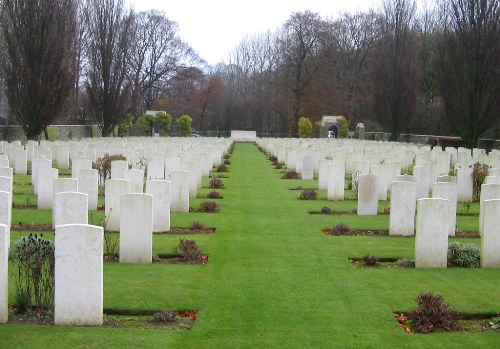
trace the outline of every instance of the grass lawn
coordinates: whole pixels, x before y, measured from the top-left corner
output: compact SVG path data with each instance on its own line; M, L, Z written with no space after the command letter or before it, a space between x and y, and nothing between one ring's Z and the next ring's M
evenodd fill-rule
M361 257L367 254L383 257L414 257L414 237L325 237L321 229L342 222L356 229L388 229L389 216L358 217L351 211L356 208L356 201L335 202L325 200L326 195L320 191L318 201L297 200L300 191L291 189L301 186L305 188L317 187L317 181L283 180L281 170L276 170L254 144L237 143L221 193L225 197L217 202L221 209L220 213L212 214L202 213L172 214L172 226L183 227L196 220L217 229L215 234L191 236L209 256L208 265L135 265L106 262L104 266L104 307L116 309L195 309L199 311L195 326L189 331L169 331L150 329L134 329L0 324L0 348L307 348L500 348L500 333L445 333L407 335L398 325L391 314L396 311L408 311L415 308L415 298L419 292L432 291L443 296L451 306L464 313L500 313L500 269L354 269L347 257ZM50 211L43 211L14 209L13 222L50 223ZM180 236L154 235L154 253L168 253L178 243ZM477 216L470 215L458 217L459 230L477 230ZM324 206L345 213L337 215L310 214L309 211L319 211ZM190 205L197 208L204 199L199 196ZM14 284L10 282L10 301L14 300ZM379 211L389 206L389 202L380 202ZM461 240L479 244L479 238ZM474 203L468 213L478 213ZM18 237L19 232L12 232L13 243ZM28 195L28 191L19 189L19 194Z

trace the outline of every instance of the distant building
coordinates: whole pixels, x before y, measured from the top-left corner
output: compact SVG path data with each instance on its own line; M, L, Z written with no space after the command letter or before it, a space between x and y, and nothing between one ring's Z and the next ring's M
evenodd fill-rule
M321 139L326 137L331 138L337 138L339 137L338 132L339 128L338 123L339 119L343 117L344 116L323 116L321 120L320 135Z

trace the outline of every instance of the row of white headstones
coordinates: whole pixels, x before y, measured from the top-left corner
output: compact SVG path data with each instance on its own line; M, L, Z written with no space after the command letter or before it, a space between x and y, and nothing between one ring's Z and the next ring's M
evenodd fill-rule
M348 140L333 140L315 139L301 140L279 139L259 139L259 145L285 163L288 170L295 170L301 174L301 179L313 180L318 173L318 189L327 191L327 200L344 200L345 178L352 176L353 183L357 183L358 200L357 215L377 215L379 201L386 200L390 192L390 211L389 236L415 236L415 267L420 268L447 268L448 236L455 236L457 203L472 201L473 187L472 165L477 162L490 166L489 173L481 187L479 223L479 231L481 238L481 267L490 268L500 268L500 226L497 221L500 214L500 151L495 150L486 155L482 149L474 149L472 156L469 149L435 148L397 143ZM402 175L402 169L413 167L413 175ZM456 170L456 175L449 175L451 169Z
M52 223L55 230L55 302L54 323L59 324L100 325L103 320L103 226L88 225L88 211L97 209L99 178L98 170L92 169L92 163L106 154L122 154L128 160L116 160L111 163L111 178L105 181L105 230L120 232L120 263L152 263L152 233L170 230L170 212L189 212L189 199L196 196L203 177L209 175L211 169L221 163L224 154L232 144L230 139L207 138L199 139L165 138L132 138L127 139L88 139L66 142L28 142L24 145L19 142L0 142L0 323L8 321L8 259L12 210L13 174L27 174L28 161L31 161L31 178L39 209L52 209ZM71 168L72 178L59 178L59 170Z

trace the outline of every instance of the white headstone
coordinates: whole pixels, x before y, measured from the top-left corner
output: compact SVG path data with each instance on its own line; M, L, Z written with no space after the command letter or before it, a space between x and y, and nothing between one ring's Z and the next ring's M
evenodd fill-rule
M146 183L146 194L153 195L153 232L161 232L170 231L170 210L171 188L171 182L163 180L148 180Z
M313 180L314 170L314 155L315 154L308 152L301 154L301 175L303 180Z
M71 170L72 174L71 177L74 178L79 179L78 174L80 170L87 169L92 169L92 161L84 159L77 159L72 162L72 166Z
M441 219L448 221L448 236L455 236L456 226L457 197L457 184L450 182L439 182L433 184L432 198L438 198L445 199L450 201L450 207L449 211L450 215L448 218L442 217Z
M97 226L72 224L57 226L55 230L55 280L54 311L54 324L59 325L101 325L103 321L103 228Z
M121 195L126 194L130 192L130 181L121 179L117 180L110 179L106 181L105 192L105 215L106 225L105 229L108 231L120 231L120 209Z
M337 163L333 163L328 166L328 179L327 196L327 200L344 200L345 176L345 168L344 164Z
M484 221L483 212L484 211L483 204L485 200L500 199L500 184L483 184L482 186L481 184L480 202L479 225L479 233L482 234Z
M377 215L378 203L378 179L376 175L370 174L363 174L359 176L358 191L358 196L357 215Z
M78 188L79 192L84 193L88 195L88 210L97 210L98 206L98 179L99 175L97 170L93 169L84 169L79 171L78 176Z
M492 200L485 200L483 203L483 230L481 238L481 268L500 268L500 225L498 219L500 208L500 199L494 199Z
M34 193L36 196L38 193L38 182L39 170L42 168L51 168L52 166L52 162L51 160L43 159L34 159L32 162L32 172L31 176Z
M428 198L429 196L430 171L430 167L428 163L424 163L424 165L420 166L414 166L413 171L413 175L416 181L416 199L424 198Z
M115 161L111 161L111 179L126 179L125 175L128 170L128 161L126 160L113 160Z
M458 202L471 202L473 194L473 177L472 175L473 169L461 163L456 163L455 167L457 174L457 196Z
M147 171L147 180L163 180L165 177L164 172L165 168L164 161L160 161L156 160L157 161L150 161L148 162Z
M370 173L377 176L378 186L378 200L383 201L387 200L387 196L389 181L389 177L385 165L372 165L370 168Z
M177 171L180 170L180 158L176 157L170 157L165 159L165 180L169 180L173 171Z
M189 212L189 173L186 171L174 171L171 175L171 212Z
M88 195L80 192L59 192L54 196L53 218L54 216L53 227L56 227L60 225L75 224L88 224Z
M449 200L432 198L424 198L417 201L416 233L415 238L415 268L447 268L448 236L449 224L446 219L442 219L442 217L448 217L451 204Z
M63 170L61 169L65 169L65 170L70 168L69 153L69 148L64 147L60 147L57 149L56 156L58 169Z
M148 194L130 193L121 196L120 231L120 255L119 257L120 263L152 263L152 244L153 222L153 196Z
M8 238L9 244L10 242L10 231L12 216L12 203L11 205L12 196L11 192L1 191L0 192L0 224L2 224L6 226L7 227L6 232Z
M144 183L144 170L134 169L130 169L132 170L128 170L125 174L125 179L130 181L130 193L143 193Z
M4 224L0 224L0 323L6 323L8 320L9 309L8 308L8 254L10 242L10 238L8 232L8 227Z
M24 150L18 149L15 154L14 165L14 169L16 174L23 174L23 175L27 174L27 167L28 155L26 150Z
M404 181L393 181L391 185L390 212L390 218L389 235L393 235L410 236L414 235L414 222L416 206L416 185L414 182Z
M58 174L59 170L52 168L40 168L38 171L38 190L37 209L52 209L53 203L53 184L54 180L58 178Z

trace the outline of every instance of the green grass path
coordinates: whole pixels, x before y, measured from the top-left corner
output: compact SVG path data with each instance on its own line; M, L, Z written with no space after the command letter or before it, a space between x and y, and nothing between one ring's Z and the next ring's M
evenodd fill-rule
M312 208L318 210L323 206L335 207L334 203L325 201L309 202L297 200L300 191L288 189L296 187L297 181L282 180L279 173L254 144L238 143L235 147L228 179L224 179L225 186L220 214L172 215L173 225L193 221L193 217L218 228L215 235L195 237L204 251L211 256L206 266L152 265L146 266L111 264L105 265L105 308L157 308L199 309L199 316L192 331L166 332L156 330L0 325L0 348L9 347L126 348L398 348L494 348L500 346L499 334L444 333L408 336L399 328L392 316L393 310L407 311L415 307L414 298L420 291L431 291L443 295L448 303L463 313L500 313L500 270L462 269L422 270L410 269L354 269L348 262L347 257L369 255L397 257L414 256L414 239L389 237L324 237L321 230L344 218L362 224L365 217L311 215L306 212ZM155 236L155 252L176 243L178 237ZM388 224L386 217L377 217L381 224ZM304 186L317 184L311 181Z

